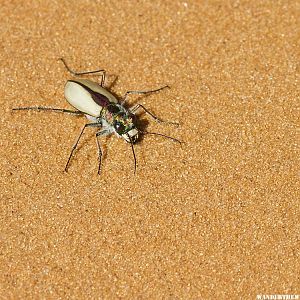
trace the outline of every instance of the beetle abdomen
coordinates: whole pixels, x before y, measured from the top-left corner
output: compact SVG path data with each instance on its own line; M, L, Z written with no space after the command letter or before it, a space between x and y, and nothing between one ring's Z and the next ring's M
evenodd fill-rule
M65 96L68 102L73 106L79 110L85 113L95 117L99 117L102 109L108 106L111 102L116 103L117 101L115 97L105 89L93 82L89 80L83 79L78 80L71 80L67 81L65 88Z

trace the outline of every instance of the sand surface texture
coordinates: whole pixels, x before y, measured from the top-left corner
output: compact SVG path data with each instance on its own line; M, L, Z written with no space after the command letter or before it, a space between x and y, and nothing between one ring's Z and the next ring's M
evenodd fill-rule
M300 294L299 159L299 65L300 10L299 1L136 1L34 1L1 1L0 18L1 60L0 83L1 122L0 131L0 299L256 299L257 294ZM64 168L73 144L86 121L85 117L46 112L10 111L14 107L42 105L52 107L71 108L64 98L64 83L72 77L63 66L60 57L64 57L72 68L79 71L101 68L107 70L107 85L120 98L127 90L148 90L168 84L172 88L147 96L130 95L127 106L140 103L161 118L181 125L158 124L145 114L139 112L140 126L149 131L162 133L184 141L184 145L156 136L144 136L135 147L137 159L137 174L133 175L133 159L130 145L115 136L101 138L104 157L101 177L97 175L96 128L87 129L66 173ZM98 76L88 76L93 80L99 80Z

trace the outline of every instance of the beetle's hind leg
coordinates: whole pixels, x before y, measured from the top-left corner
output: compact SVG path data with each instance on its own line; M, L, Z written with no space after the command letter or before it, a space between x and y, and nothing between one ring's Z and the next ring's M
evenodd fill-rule
M102 88L105 84L106 71L102 69L95 70L89 71L87 71L77 72L71 69L63 58L60 58L60 59L63 63L66 68L72 75L77 76L89 74L103 73L99 76L101 76L100 84Z

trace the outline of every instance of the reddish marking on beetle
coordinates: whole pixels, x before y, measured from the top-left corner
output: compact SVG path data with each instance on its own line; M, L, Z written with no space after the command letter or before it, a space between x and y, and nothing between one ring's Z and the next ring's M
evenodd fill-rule
M99 105L103 107L107 107L110 103L109 99L105 96L104 95L94 91L85 85L75 80L70 80L68 81L73 82L81 86L90 93L91 96L94 101Z

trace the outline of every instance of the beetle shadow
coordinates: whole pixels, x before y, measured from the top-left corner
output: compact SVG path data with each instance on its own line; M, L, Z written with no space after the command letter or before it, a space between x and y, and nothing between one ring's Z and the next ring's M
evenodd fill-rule
M135 115L135 124L138 130L141 131L145 131L148 126L149 126L150 122L146 119L141 119L140 116L144 114L138 114L140 115ZM136 140L135 144L139 144L140 142L144 140L144 134L139 134L138 137L137 142Z

